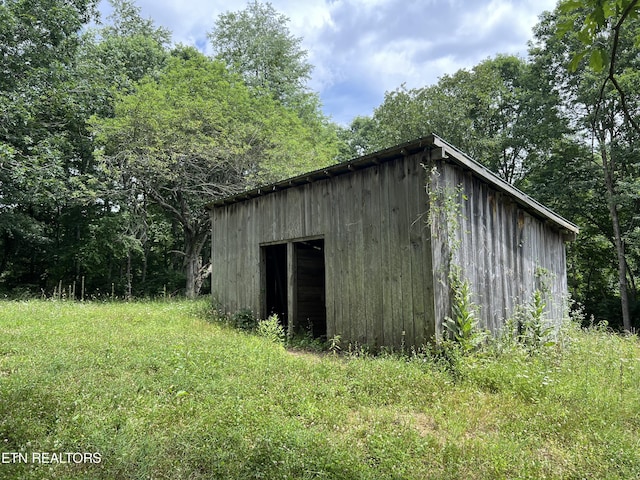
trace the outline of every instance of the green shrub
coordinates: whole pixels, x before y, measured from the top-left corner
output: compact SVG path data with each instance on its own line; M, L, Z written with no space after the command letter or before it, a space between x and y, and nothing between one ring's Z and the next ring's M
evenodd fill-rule
M258 320L250 309L242 309L232 315L231 320L232 325L237 328L241 330L250 331L254 330L257 326Z
M455 279L452 279L454 294L454 300L452 306L452 317L446 317L444 325L449 340L459 347L463 353L468 353L476 349L484 342L487 337L487 332L479 327L479 323L477 317L477 306L472 302L469 281L462 281Z
M267 339L275 343L283 344L286 336L285 330L276 314L273 314L265 320L258 321L256 331L259 336Z
M531 302L520 309L516 316L517 316L519 327L519 334L518 339L528 349L533 350L555 345L554 337L555 333L554 326L547 321L545 311L546 305L544 301L543 294L540 290L536 289L533 295Z

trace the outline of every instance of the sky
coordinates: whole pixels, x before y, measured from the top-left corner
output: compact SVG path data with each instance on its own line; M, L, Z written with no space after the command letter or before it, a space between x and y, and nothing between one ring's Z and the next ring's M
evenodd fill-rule
M291 34L302 39L302 48L308 52L307 60L314 68L308 87L320 95L324 113L336 122L346 126L357 116L370 116L383 101L385 92L395 90L404 84L409 88L417 88L435 84L441 76L463 69L469 69L486 59L501 54L514 54L526 58L528 41L532 39L532 29L542 11L554 9L556 0L271 0L272 7L289 18L288 28ZM174 43L193 45L205 53L211 50L207 36L219 15L226 12L244 10L247 0L135 0L143 18L151 18L155 24L170 29ZM101 0L100 9L105 17L109 10L107 0Z

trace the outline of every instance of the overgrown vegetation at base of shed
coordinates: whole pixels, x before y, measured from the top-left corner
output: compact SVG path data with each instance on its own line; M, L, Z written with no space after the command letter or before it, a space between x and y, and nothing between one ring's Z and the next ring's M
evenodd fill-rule
M461 359L455 376L437 360L427 354L373 356L294 355L275 342L206 321L201 311L210 309L208 304L182 302L110 304L31 301L0 304L0 452L101 452L100 464L0 464L0 476L9 480L62 479L215 478L445 479L526 478L636 478L640 473L640 346L637 337L613 335L604 327L581 331L574 323L566 325L562 342L539 353L521 347L476 351Z

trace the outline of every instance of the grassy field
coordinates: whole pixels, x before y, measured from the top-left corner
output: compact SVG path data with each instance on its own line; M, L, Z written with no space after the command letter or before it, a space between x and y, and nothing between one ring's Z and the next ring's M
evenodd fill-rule
M79 303L33 301L0 303L0 479L405 479L580 478L625 479L640 478L640 346L637 338L612 335L601 329L587 333L569 326L560 344L532 353L516 346L499 354L491 351L465 357L453 368L426 355L378 357L319 355L288 351L278 344L207 321L202 303Z

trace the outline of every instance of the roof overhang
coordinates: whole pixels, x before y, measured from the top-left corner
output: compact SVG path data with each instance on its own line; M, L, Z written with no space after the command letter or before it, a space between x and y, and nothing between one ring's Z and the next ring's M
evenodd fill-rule
M213 201L208 206L209 210L240 202L290 188L350 173L384 163L402 157L422 152L429 152L432 159L438 159L453 163L468 171L496 189L504 193L510 197L525 210L537 217L556 226L559 230L565 234L567 240L574 240L580 229L576 225L565 219L515 187L502 179L466 154L433 133L428 136L355 159L330 166L281 181L249 190Z
M537 217L542 219L555 225L567 236L567 240L573 241L579 232L579 227L551 210L542 204L499 177L494 173L455 147L433 134L434 144L443 149L444 158L472 172L473 174L482 179L488 184L508 195L525 210Z

